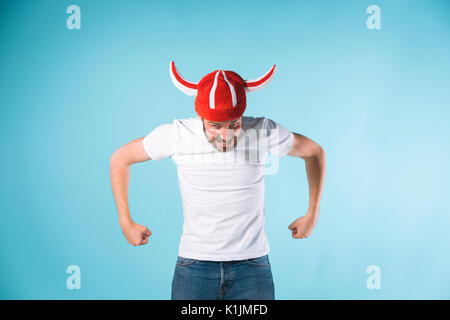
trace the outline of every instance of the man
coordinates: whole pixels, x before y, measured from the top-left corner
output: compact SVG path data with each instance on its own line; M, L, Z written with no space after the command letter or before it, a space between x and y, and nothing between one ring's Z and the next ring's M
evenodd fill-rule
M306 214L287 226L295 239L304 239L310 236L318 218L320 201L325 175L325 152L318 144L304 136L290 131L270 119L243 116L246 105L246 92L256 91L266 85L273 78L275 66L263 76L255 80L243 80L238 74L231 71L216 70L205 76L197 83L187 81L178 73L173 62L170 63L170 73L173 83L184 93L195 96L195 107L198 117L183 119L175 119L173 123L160 125L144 137L134 140L115 151L110 162L112 187L118 211L120 225L127 241L134 246L147 244L152 233L147 227L134 223L130 215L127 196L129 179L129 168L131 164L152 159L158 161L170 156L177 166L179 183L183 204L184 225L172 285L172 299L275 299L273 279L268 255L269 247L264 228L264 168L268 153L278 157L288 155L305 159L309 189L309 208Z

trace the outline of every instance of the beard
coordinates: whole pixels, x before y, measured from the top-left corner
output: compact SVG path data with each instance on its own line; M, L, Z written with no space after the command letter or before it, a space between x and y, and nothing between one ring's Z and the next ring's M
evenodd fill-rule
M220 135L213 137L208 136L208 133L206 132L204 124L203 125L203 129L204 133L207 138L207 139L213 146L213 147L219 151L223 152L227 152L232 150L236 147L238 139L238 136L234 136L233 139L233 143L225 142L221 139Z

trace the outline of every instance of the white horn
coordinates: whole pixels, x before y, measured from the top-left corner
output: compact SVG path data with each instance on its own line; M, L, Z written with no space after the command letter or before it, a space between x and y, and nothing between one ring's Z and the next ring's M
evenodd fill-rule
M246 92L252 92L260 89L269 83L273 77L275 71L276 65L274 65L268 72L261 77L253 80L246 80L245 82L246 86L245 88Z
M197 94L198 84L185 80L176 70L174 61L170 61L170 76L172 81L177 88L184 93L190 96L194 96Z

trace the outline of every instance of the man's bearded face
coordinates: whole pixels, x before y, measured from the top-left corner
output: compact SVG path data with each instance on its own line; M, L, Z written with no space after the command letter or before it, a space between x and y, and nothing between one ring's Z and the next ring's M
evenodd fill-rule
M203 128L206 136L209 142L212 143L215 148L222 152L230 151L236 146L239 136L241 132L242 121L242 117L233 120L221 121L210 121L202 118L203 124Z

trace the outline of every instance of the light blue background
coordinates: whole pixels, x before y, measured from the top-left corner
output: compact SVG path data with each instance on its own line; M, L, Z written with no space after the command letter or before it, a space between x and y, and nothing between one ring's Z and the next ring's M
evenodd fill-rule
M129 198L133 220L150 228L153 233L148 246L130 247L120 230L109 178L109 157L122 145L175 118L195 116L192 97L185 96L174 87L169 78L169 61L174 59L182 75L194 82L215 69L234 70L247 79L257 78L277 63L277 75L265 89L248 95L247 115L269 117L291 130L315 140L327 153L327 171L319 222L308 240L292 240L288 225L306 212L309 197L304 160L290 157L281 158L279 174L266 177L266 230L271 247L270 255L277 299L450 299L450 284L449 141L450 97L450 6L448 1L118 1L0 1L1 192L0 259L0 299L168 299L183 222L176 168L170 159L132 165ZM66 267L77 264L81 269L81 290L66 289ZM373 3L381 7L381 31L366 28L367 7ZM68 30L66 8L73 3L81 7L81 30ZM372 264L381 268L381 290L368 290L366 268Z

